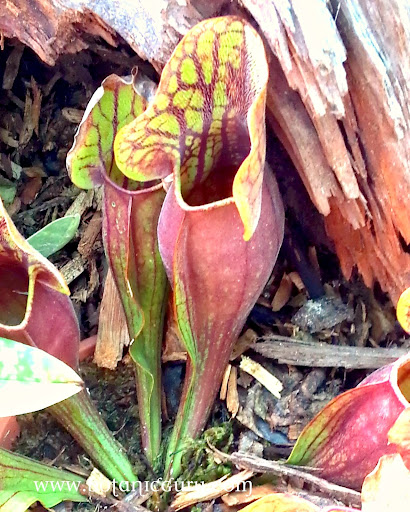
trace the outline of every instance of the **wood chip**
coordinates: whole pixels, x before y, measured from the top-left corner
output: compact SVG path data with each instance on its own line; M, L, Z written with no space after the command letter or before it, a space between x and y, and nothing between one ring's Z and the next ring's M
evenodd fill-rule
M95 258L93 258L88 260L89 264L89 278L87 288L87 299L91 297L98 287L100 282L100 275L98 271L97 264Z
M68 120L70 122L75 124L79 124L81 121L84 114L84 110L74 108L66 107L64 108L63 108L61 112L64 118Z
M298 424L294 424L289 426L288 432L287 436L290 441L296 441L301 433L302 429L303 431L303 426Z
M228 383L231 370L232 366L228 364L225 370L220 390L220 399L224 401L225 399L226 401L228 387Z
M23 126L19 136L19 146L23 147L27 145L31 138L33 134L35 126L35 120L33 117L33 101L30 94L29 90L27 90L26 93L23 122Z
M101 231L102 221L101 214L98 212L96 212L91 219L81 237L80 241L78 245L78 252L86 259L90 256L93 250L93 247L96 240Z
M65 216L76 215L77 213L81 217L85 212L87 210L92 206L93 202L94 195L94 191L95 190L91 189L86 191L81 191L66 212Z
M280 392L282 391L283 387L282 383L273 375L260 364L248 357L242 357L240 368L251 375L257 380L276 397L279 399L281 397Z
M310 246L308 249L308 254L309 260L312 265L316 270L318 275L321 276L321 270L318 259L317 255L317 251L315 246Z
M13 86L15 80L17 76L20 64L21 58L23 54L25 46L20 44L15 46L7 59L3 77L3 81L2 88L6 90L11 90Z
M171 504L171 510L178 510L195 504L201 502L213 500L234 490L239 488L241 484L249 480L254 474L252 471L245 470L228 478L225 476L216 481L205 484L190 487L190 490L179 492Z
M34 131L37 136L39 135L39 121L41 109L42 95L41 91L33 77L31 77L31 87L33 98L31 113L32 118L32 122Z
M292 273L291 271L288 275L293 284L295 285L299 292L303 291L305 288L305 286L298 272L294 271Z
M17 96L10 90L7 92L8 99L12 102L22 111L24 111L25 102L22 100ZM22 124L22 119L21 122Z
M50 93L55 84L63 75L59 72L58 72L53 75L53 76L43 87L43 92L45 97L47 97Z
M72 282L84 272L85 268L85 263L81 255L77 254L67 263L63 267L59 269L63 276L67 284L69 284Z
M13 138L12 133L7 130L3 128L0 127L0 141L9 146L14 148L18 148L19 146L19 142Z
M86 483L91 492L94 494L106 497L111 493L112 487L112 482L103 474L95 467L86 481Z
M229 377L227 391L226 402L228 411L231 413L233 418L237 415L240 406L237 385L237 367L231 367Z
M99 366L111 369L115 369L118 363L122 358L123 348L129 344L130 340L125 316L121 302L111 271L109 270L106 278L100 312L98 334L94 358L94 362Z
M274 312L278 312L286 305L290 298L292 289L292 282L288 275L285 273L283 276L278 288L272 300L271 307Z
M247 329L244 334L240 336L238 340L234 346L232 353L230 357L231 362L239 357L254 344L257 340L257 334L251 329Z

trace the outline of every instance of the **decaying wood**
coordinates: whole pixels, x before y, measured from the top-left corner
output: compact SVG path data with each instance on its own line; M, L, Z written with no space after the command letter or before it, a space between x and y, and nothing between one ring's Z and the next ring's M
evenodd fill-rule
M86 263L83 258L80 254L77 254L71 259L62 267L59 270L63 276L67 284L71 283L85 271L86 267Z
M410 243L410 219L406 205L410 196L410 116L408 107L410 75L410 50L409 46L410 24L409 13L400 1L375 0L334 1L337 26L323 1L244 0L244 4L258 22L275 56L271 59L271 73L268 94L268 118L291 157L316 207L326 218L326 227L335 244L344 274L349 279L354 267L358 267L368 287L378 280L394 301L410 283L410 256L401 242Z
M146 0L125 1L47 0L9 0L0 14L0 33L7 37L16 37L35 50L42 59L52 65L61 53L78 51L88 45L93 36L100 36L115 47L122 36L141 58L149 60L158 70L163 66L180 38L192 26L205 17L233 12L254 18L266 40L270 69L267 108L267 118L288 152L316 208L324 216L328 234L333 241L345 276L349 277L356 266L369 287L377 280L396 302L401 291L410 285L410 254L406 251L410 240L410 218L408 211L410 192L410 115L409 111L410 57L410 14L402 0L308 0L243 0L239 2L195 0L160 0L155 6Z
M279 363L301 366L314 367L340 367L348 369L376 369L395 361L400 357L408 354L408 349L394 348L373 348L331 345L326 343L302 341L286 337L273 335L264 341L253 345L252 349L266 357L278 360Z
M122 358L124 346L128 345L130 341L125 315L111 271L109 270L106 278L100 312L98 335L94 357L94 361L98 366L111 369L115 369L118 363Z
M92 252L94 244L98 236L101 231L102 221L101 212L96 212L90 220L80 239L78 246L78 251L86 260Z
M87 36L100 37L113 46L117 46L121 36L141 58L160 65L166 62L181 37L194 25L206 17L210 17L216 14L226 0L218 0L210 2L203 0L160 0L154 3L141 0L128 1L120 0L8 0L0 11L0 32L6 37L16 37L22 42L33 49L47 64L54 65L58 56L67 53L75 53L87 47L90 40Z

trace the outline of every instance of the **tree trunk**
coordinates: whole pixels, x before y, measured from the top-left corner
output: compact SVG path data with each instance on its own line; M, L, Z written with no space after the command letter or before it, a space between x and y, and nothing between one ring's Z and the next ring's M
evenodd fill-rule
M114 46L123 38L139 56L151 62L158 71L162 68L180 38L192 26L205 17L233 13L254 19L265 39L271 69L267 108L268 120L290 156L314 205L325 218L326 229L335 246L344 275L349 278L355 266L369 287L377 280L395 303L401 292L410 285L410 257L407 246L410 242L410 220L407 206L410 195L410 171L409 167L410 137L409 91L410 77L410 20L408 7L400 0L334 0L329 7L321 0L242 0L241 4L224 0L213 2L203 0L163 1L155 11L148 0L88 0L9 0L0 13L0 31L3 36L16 37L31 48L48 64L53 65L60 54L76 52L86 47L98 35Z

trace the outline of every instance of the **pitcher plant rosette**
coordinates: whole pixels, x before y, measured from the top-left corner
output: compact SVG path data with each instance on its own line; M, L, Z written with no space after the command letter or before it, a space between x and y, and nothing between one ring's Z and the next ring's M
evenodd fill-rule
M284 212L276 182L265 164L265 105L268 68L262 41L253 28L243 20L235 17L224 17L204 21L189 31L176 48L163 71L156 95L144 113L120 130L114 141L115 159L119 169L127 178L145 183L163 179L167 190L158 225L159 250L173 291L173 306L181 337L189 356L182 399L167 454L168 473L175 477L180 473L181 456L188 440L198 435L204 427L224 372L232 347L273 268L283 237Z

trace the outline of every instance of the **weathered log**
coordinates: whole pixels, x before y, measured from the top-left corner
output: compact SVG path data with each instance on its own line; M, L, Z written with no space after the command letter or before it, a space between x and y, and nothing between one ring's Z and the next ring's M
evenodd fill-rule
M410 258L405 245L410 242L410 218L406 205L410 197L410 169L409 165L410 133L409 96L410 26L409 12L399 0L354 0L334 3L337 26L323 1L244 0L244 4L259 24L275 56L272 60L270 86L268 94L268 117L291 157L315 205L324 216L328 233L334 242L344 275L349 278L355 265L369 287L377 280L395 302L402 291L410 285Z
M267 117L290 156L315 206L324 217L328 234L333 241L345 276L349 278L355 265L369 287L377 280L395 302L402 290L410 285L410 256L406 245L410 243L410 219L407 206L410 196L410 170L409 166L410 136L409 90L410 78L410 24L409 11L401 0L333 0L333 13L322 0L242 0L240 5L236 2L196 0L162 0L154 7L149 0L87 1L83 0L8 0L0 13L0 32L7 37L16 37L32 48L49 64L54 64L59 54L78 51L89 44L91 36L99 36L114 46L123 38L141 58L148 60L159 70L169 57L178 40L192 26L205 17L233 12L254 18L266 40L270 59L271 75L269 87Z
M67 53L75 53L88 47L89 41L86 36L99 36L115 47L122 37L141 58L159 66L166 62L181 37L194 25L206 17L210 17L216 14L226 0L214 0L210 2L203 0L162 0L154 2L143 0L7 0L0 11L0 30L6 38L16 37L22 42L33 49L47 64L54 65L58 56Z

